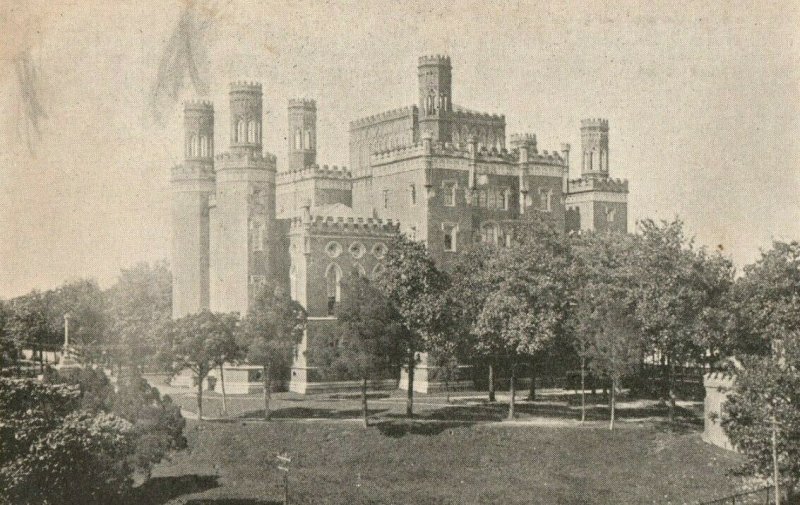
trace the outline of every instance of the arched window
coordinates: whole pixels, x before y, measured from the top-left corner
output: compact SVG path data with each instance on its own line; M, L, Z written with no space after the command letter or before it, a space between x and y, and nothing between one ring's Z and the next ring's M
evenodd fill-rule
M294 143L294 147L297 151L298 150L302 148L302 134L300 129L295 130Z
M492 222L487 222L482 224L481 229L481 238L482 242L486 244L490 244L494 245L498 243L498 238L499 232L497 224Z
M187 157L195 157L196 155L195 150L195 146L197 139L196 135L192 134L190 138L187 148Z
M246 124L244 120L240 119L237 124L237 134L236 143L244 143L246 140Z
M505 189L501 191L501 201L502 209L505 210L509 210L510 208L510 191L506 189Z
M304 144L306 149L312 149L311 132L310 130L305 130L305 139L304 137L305 144Z
M377 264L376 264L372 271L372 275L373 279L380 276L385 271L385 267L383 264L379 263Z
M337 264L333 263L328 266L326 273L327 310L328 315L334 315L336 306L341 300L341 286L342 272L340 268Z
M248 129L247 133L248 137L248 143L255 143L257 142L256 137L256 123L254 120L250 120L248 124Z
M208 141L208 137L204 136L200 136L200 156L203 157L207 157L209 156Z

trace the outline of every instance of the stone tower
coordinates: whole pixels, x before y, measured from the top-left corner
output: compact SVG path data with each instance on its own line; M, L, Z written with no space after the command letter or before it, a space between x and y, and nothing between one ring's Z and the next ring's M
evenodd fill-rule
M451 140L451 133L449 128L448 113L452 112L452 74L450 56L440 55L420 57L418 62L419 108L420 138L429 132L434 142Z
M608 177L609 173L609 129L608 120L604 119L583 119L581 123L582 155L582 177Z
M291 99L288 105L288 171L299 170L316 163L316 104L314 100L298 99Z
M275 156L262 154L262 91L260 83L233 83L230 92L231 124L231 141L230 152L216 156L216 194L211 206L211 291L210 308L215 311L246 313L252 296L260 285L271 278L275 229Z
M184 162L171 170L172 208L171 212L172 228L173 317L181 317L209 307L209 198L214 190L213 146L214 132L214 110L211 102L187 102L184 106L185 153Z

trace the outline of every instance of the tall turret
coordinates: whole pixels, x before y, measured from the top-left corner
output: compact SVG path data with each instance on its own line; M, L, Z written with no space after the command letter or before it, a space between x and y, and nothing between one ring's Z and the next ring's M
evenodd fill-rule
M423 56L419 58L418 69L420 124L420 135L430 133L434 142L452 140L452 136L446 116L453 110L452 103L452 75L451 62L449 56L443 55Z
M216 193L211 209L212 220L211 237L211 287L210 308L215 311L246 313L251 299L260 286L272 277L275 239L275 156L262 153L261 126L261 84L233 83L230 94L231 120L231 152L220 154L215 157Z
M211 102L188 102L184 104L185 161L171 170L172 208L172 258L173 282L173 317L180 317L209 307L209 218L208 207L209 197L214 191L213 145L214 131L214 110Z
M262 149L262 87L259 83L236 82L231 84L230 96L231 150L236 151L247 150L260 153Z
M316 163L316 104L314 100L298 99L291 99L288 105L288 171L300 170Z
M582 175L585 177L608 177L609 171L609 129L608 120L604 119L583 119L581 123L582 155Z
M450 57L442 54L433 56L423 56L419 58L418 65L419 97L419 106L422 116L435 114L439 111L452 111L452 101L451 76L452 70Z

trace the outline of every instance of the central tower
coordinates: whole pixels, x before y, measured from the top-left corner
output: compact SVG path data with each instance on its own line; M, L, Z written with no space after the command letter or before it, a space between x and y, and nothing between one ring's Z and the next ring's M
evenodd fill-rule
M216 194L210 205L211 217L211 286L210 306L213 311L247 313L250 301L260 286L273 277L273 267L276 235L275 222L275 156L262 154L262 89L259 83L232 83L230 92L231 136L230 151L217 156L215 161L216 183Z
M452 112L452 76L451 61L448 55L437 55L433 56L423 56L418 59L419 108L420 138L424 137L428 132L434 142L443 142L451 140L448 118L449 113Z
M314 100L300 99L290 99L288 106L288 167L289 171L301 170L316 163L316 104Z

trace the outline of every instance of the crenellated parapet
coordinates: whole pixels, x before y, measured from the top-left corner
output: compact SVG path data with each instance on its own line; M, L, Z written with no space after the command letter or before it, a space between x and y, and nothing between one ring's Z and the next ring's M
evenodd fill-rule
M237 92L252 93L262 93L262 87L261 83L256 82L244 81L235 81L230 84L230 92L233 93Z
M209 112L213 113L214 109L213 102L206 100L187 100L183 102L184 107L184 111L192 111Z
M374 153L370 159L373 166L381 165L426 155L439 156L444 156L469 159L473 156L468 145L447 142L443 143L431 143L429 152L424 142L409 145ZM504 148L500 149L493 147L482 146L475 153L476 160L484 162L515 164L520 162L519 149L508 150ZM526 163L531 164L565 166L566 162L562 155L555 151L549 152L545 150L540 153L529 153Z
M457 123L460 122L474 123L479 122L496 124L497 123L505 123L505 115L501 114L487 113L460 108L456 108L452 113L453 121Z
M599 118L589 118L581 120L581 128L592 128L603 129L607 131L609 127L609 123L607 119Z
M451 66L451 58L447 55L438 54L434 55L424 55L418 58L418 67L427 66L440 66L442 65L447 66Z
M395 223L391 219L385 220L374 218L331 216L313 215L302 217L295 217L291 219L290 232L304 232L312 234L336 234L354 236L389 237L395 235L399 232L399 223Z
M315 99L303 98L288 99L288 107L293 108L316 109L316 103Z
M380 123L407 117L417 113L417 106L408 106L387 111L356 120L350 122L350 131Z
M233 168L238 169L256 169L272 171L276 171L276 157L274 154L248 150L242 151L238 150L219 154L215 158L215 166L217 171Z
M172 167L170 173L170 178L171 182L190 181L213 181L215 178L214 166L208 163L196 162L188 161Z
M352 176L350 171L345 166L327 165L311 165L302 169L283 172L277 174L276 178L277 184L282 184L317 178L344 180L350 180Z
M569 193L576 193L594 191L598 191L616 193L628 193L628 181L623 179L601 178L597 178L587 177L589 178L574 179L569 181Z

